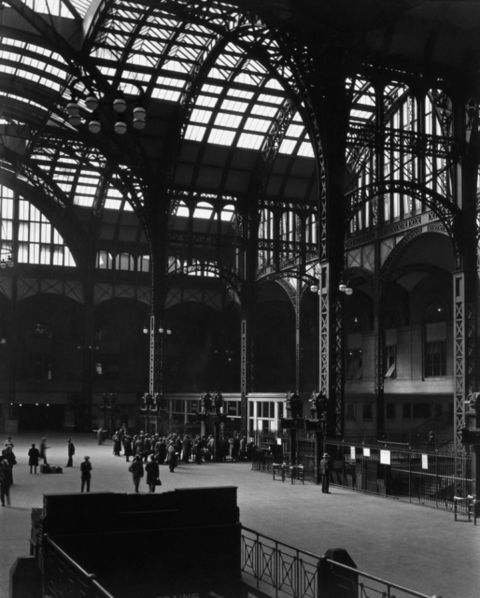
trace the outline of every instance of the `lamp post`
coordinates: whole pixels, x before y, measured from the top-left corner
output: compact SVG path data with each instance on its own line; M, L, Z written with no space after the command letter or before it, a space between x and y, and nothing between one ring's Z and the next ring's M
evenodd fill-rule
M325 334L325 322L329 317L329 310L328 306L329 298L327 280L324 280L327 274L320 269L320 273L318 283L310 285L310 291L318 295L319 299L319 356L318 379L318 394L315 390L310 401L313 402L315 416L308 423L309 429L315 433L315 462L314 466L316 484L320 481L320 471L319 471L321 456L325 451L326 447L326 443L327 427L330 422L329 415L331 409L329 392L331 392L330 383L330 369L328 361L322 361L322 357L325 353L325 347L321 345L326 342L328 343L328 339L322 337L322 327ZM342 295L349 296L353 295L353 288L350 286L349 281L345 281L341 278L337 288L338 292ZM328 346L326 353L329 354ZM324 367L322 372L322 362Z
M166 403L164 395L164 342L166 337L172 335L172 330L161 326L157 330L155 314L151 314L149 320L148 326L144 326L143 333L149 336L149 364L148 387L148 392L143 395L143 402L141 410L146 412L146 424L148 428L150 422L149 413L154 411L158 417L158 414L166 412ZM158 371L159 373L157 385L159 387L155 390L155 360L157 347L158 349Z

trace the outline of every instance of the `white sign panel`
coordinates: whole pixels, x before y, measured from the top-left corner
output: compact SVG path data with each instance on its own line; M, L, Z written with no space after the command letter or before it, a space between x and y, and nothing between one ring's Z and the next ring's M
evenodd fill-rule
M380 463L386 465L390 465L391 463L391 452L388 450L380 450Z

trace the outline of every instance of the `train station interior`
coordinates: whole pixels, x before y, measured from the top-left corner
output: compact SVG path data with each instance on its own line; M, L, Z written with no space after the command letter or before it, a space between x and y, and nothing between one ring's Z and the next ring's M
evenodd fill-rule
M0 581L6 585L13 556L22 556L14 523L29 536L30 510L43 505L38 489L77 492L74 470L33 480L26 470L28 445L45 436L64 446L69 436L102 462L102 492L128 492L124 459L110 458L125 469L115 481L107 466L117 430L151 437L213 439L215 447L198 468L187 461L172 475L182 488L200 486L208 484L237 486L241 524L318 555L340 543L362 569L410 588L411 550L431 541L415 565L413 590L447 598L473 598L477 572L480 469L479 189L480 177L480 3L476 0L137 0L2 0L0 4L0 418L1 450L11 437L22 475L11 487L11 506L0 510L0 528L13 540L6 559L0 562ZM309 537L307 509L322 509L322 501L338 510L327 519L315 513L315 530L333 541ZM282 526L280 502L250 515L256 493L266 501L292 500ZM323 453L331 455L332 496L320 492ZM238 441L247 447L238 464L230 448ZM374 527L376 510L393 522ZM464 576L445 579L454 562ZM371 531L386 535L377 547ZM397 577L394 567L403 560L406 569ZM449 541L440 551L440 530ZM105 444L96 444L99 429Z

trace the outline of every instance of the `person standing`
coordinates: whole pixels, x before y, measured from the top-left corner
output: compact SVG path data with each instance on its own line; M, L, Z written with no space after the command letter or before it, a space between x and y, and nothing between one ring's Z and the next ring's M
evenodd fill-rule
M83 461L80 466L81 474L81 492L84 492L85 489L87 493L91 491L90 490L91 475L92 467L89 456L85 456Z
M140 481L144 474L144 469L142 461L142 457L140 455L136 455L133 460L128 470L132 475L135 491L137 494L139 491L139 485Z
M67 442L67 454L68 458L67 462L66 467L73 467L73 456L75 453L75 448L74 444L71 439L70 437Z
M104 440L104 431L102 426L100 426L97 430L97 441L98 445L102 445Z
M330 461L330 457L328 453L324 453L322 458L320 462L320 471L322 479L322 493L329 493L330 474L331 466Z
M39 450L36 446L34 442L28 452L29 461L28 462L30 470L30 474L35 473L33 474L37 474L37 470L39 462L40 455L40 451Z
M123 438L123 442L124 454L125 457L127 462L129 462L131 457L133 456L132 439L130 435L126 434L125 434Z
M47 449L49 448L47 445L47 440L44 436L41 440L40 445L39 451L40 453L40 457L43 461L43 464L47 464Z
M146 482L151 493L155 492L156 485L160 485L159 471L159 467L158 463L155 458L154 455L150 455L149 459L145 466L146 478Z
M1 506L10 505L10 488L11 484L10 482L11 478L10 465L6 459L2 458L0 461L0 496Z
M171 440L167 448L166 461L169 467L169 471L173 473L177 464L177 455L174 444L173 440Z

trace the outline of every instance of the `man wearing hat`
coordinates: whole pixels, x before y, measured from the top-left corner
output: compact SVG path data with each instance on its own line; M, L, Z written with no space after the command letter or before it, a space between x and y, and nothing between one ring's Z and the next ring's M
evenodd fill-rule
M328 453L324 453L322 458L320 462L320 471L322 478L322 493L329 493L330 472L331 468L330 461L330 457Z
M81 492L85 492L83 491L86 490L86 492L90 492L90 488L91 474L92 467L89 456L85 456L83 461L80 466L81 474Z

